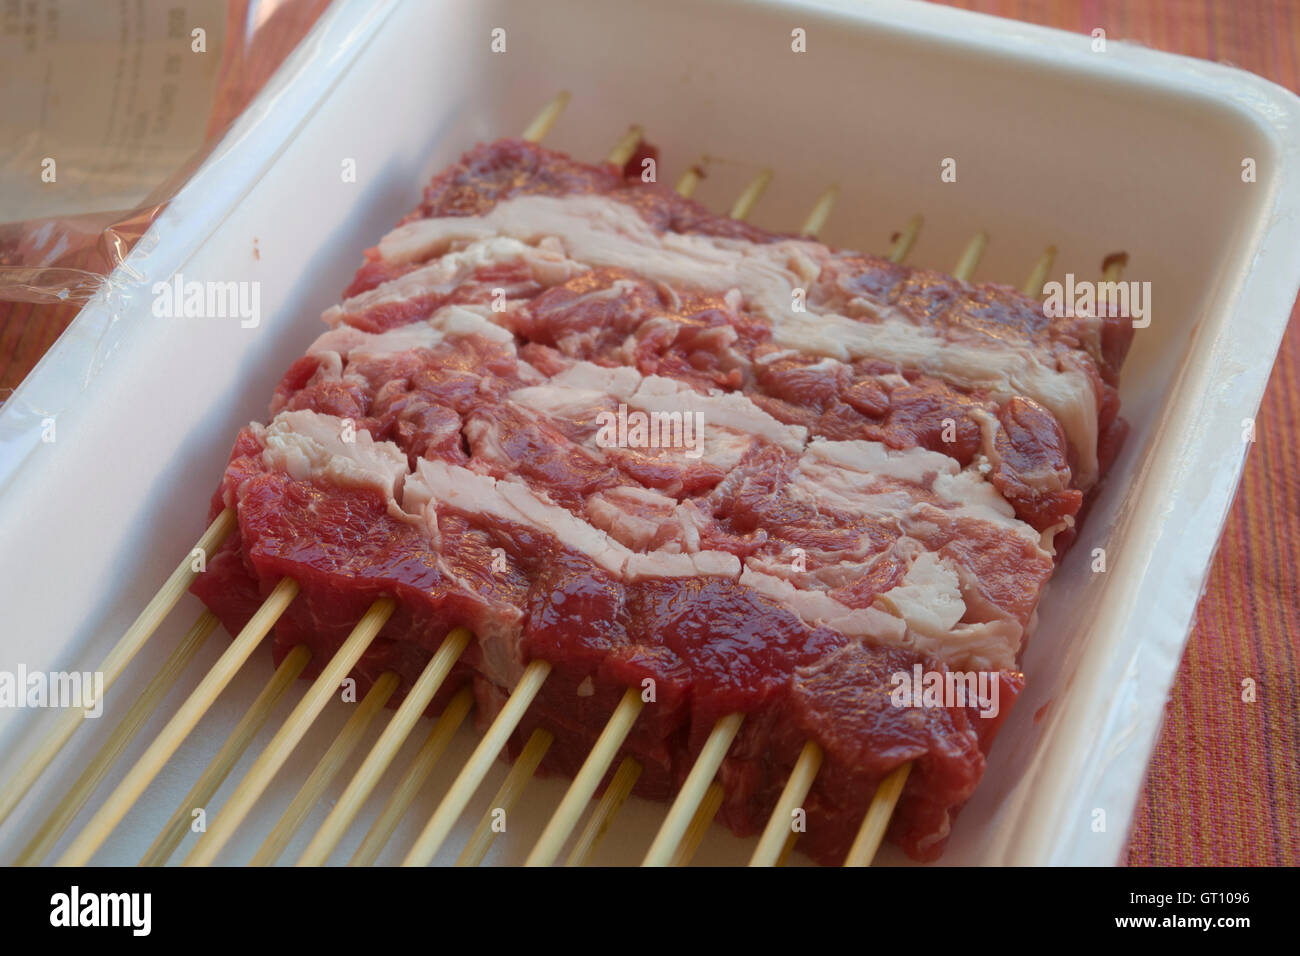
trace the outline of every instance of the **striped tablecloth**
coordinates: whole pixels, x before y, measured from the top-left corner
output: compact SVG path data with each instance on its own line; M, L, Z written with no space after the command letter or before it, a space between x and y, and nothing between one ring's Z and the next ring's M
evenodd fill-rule
M1137 810L1127 856L1130 864L1300 864L1300 571L1300 450L1300 330L1294 314L1257 421L1257 436L1196 617L1194 630L1166 709L1167 718ZM1293 90L1300 89L1300 0L942 0L967 9L1087 33L1101 26L1109 37L1242 67ZM214 114L214 129L237 112L309 26L325 0L288 0L258 33L253 48L230 62ZM76 308L0 304L0 398L17 385L75 314ZM1259 688L1254 703L1242 702L1241 684L1249 676ZM239 24L248 8L245 0L231 4L231 24ZM75 264L95 269L96 249Z

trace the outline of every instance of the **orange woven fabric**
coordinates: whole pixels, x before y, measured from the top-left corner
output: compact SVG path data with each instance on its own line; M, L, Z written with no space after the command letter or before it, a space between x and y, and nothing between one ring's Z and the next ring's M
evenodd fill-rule
M1127 858L1130 864L1300 864L1300 603L1300 452L1294 439L1300 426L1300 332L1295 311L1258 418L1256 439L1196 616L1194 630L1167 707L1167 717L1137 810ZM1300 89L1300 2L1284 0L942 0L967 9L1085 33L1101 26L1109 37L1242 67L1293 90ZM312 22L324 0L288 0L277 23L261 27L254 49L230 65L214 114L214 129L237 113ZM22 379L76 313L77 308L0 304L0 399ZM1255 703L1241 701L1241 682L1249 676L1259 687ZM241 3L233 4L232 23L239 24Z

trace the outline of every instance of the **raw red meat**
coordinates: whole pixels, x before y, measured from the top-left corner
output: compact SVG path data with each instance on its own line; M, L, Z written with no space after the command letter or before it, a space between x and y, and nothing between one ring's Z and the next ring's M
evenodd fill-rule
M366 257L342 304L324 315L331 328L285 375L273 397L274 422L242 431L211 509L237 508L240 527L193 589L235 633L283 575L302 589L275 629L276 659L306 643L316 674L376 597L393 597L398 609L354 672L363 691L385 670L399 674L399 701L451 627L466 625L476 636L429 710L435 714L458 688L473 683L480 722L490 719L529 660L546 659L554 668L510 744L514 750L540 725L556 735L542 770L573 775L627 687L654 690L622 749L644 766L636 791L663 800L676 790L717 719L739 710L746 718L719 776L727 791L720 818L739 834L761 829L805 740L818 741L826 759L805 805L809 827L798 848L826 864L841 859L881 777L905 761L915 763L889 835L916 859L934 859L984 769L984 756L1023 682L1018 663L1043 584L1123 434L1115 384L1132 329L1114 320L1048 319L1036 303L1003 286L980 286L775 234L725 218L610 166L591 166L517 140L477 147L431 183L418 207ZM995 717L975 706L899 707L892 698L897 674L990 672L1002 690ZM609 445L601 421L629 410L708 422L699 446ZM815 320L853 346L819 340ZM787 310L796 289L813 319Z

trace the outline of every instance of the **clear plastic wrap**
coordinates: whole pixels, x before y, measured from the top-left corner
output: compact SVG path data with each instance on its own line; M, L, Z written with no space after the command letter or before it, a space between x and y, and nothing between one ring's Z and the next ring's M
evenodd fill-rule
M137 278L124 261L173 197L222 140L239 115L329 4L327 0L136 0L118 5L89 0L25 0L0 6L0 271L0 317L13 324L38 322L45 334L17 349L0 384L0 398L18 383L46 346L94 296L112 297ZM14 303L46 308L17 310Z

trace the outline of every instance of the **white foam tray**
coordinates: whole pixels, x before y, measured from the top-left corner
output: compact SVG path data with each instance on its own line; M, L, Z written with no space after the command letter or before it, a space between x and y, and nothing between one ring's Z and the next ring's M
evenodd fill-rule
M828 182L844 189L824 236L834 244L877 251L918 210L927 222L911 261L949 269L972 232L986 228L993 239L976 277L1020 283L1045 244L1060 246L1056 274L1094 275L1105 253L1129 251L1128 277L1152 282L1153 323L1136 335L1121 390L1132 433L1081 535L1043 600L1039 630L1024 660L1030 684L995 745L984 782L957 822L944 863L1117 863L1200 589L1243 463L1242 421L1254 416L1300 279L1298 99L1249 73L1114 42L1095 53L1088 38L921 4L481 2L337 3L132 254L106 294L89 305L0 413L0 668L93 668L193 542L237 427L265 415L270 389L319 330L316 315L335 301L368 246L413 204L425 179L475 142L517 132L554 91L567 87L575 97L547 144L595 159L635 120L663 150L662 179L674 178L702 152L719 157L698 196L723 210L759 164L778 171L754 221L793 229ZM96 863L134 863L271 671L259 651L96 856ZM12 859L200 608L188 595L108 696L106 717L86 724L0 832L0 861ZM150 286L178 271L188 278L260 281L264 321L255 331L231 322L153 319ZM340 703L327 711L227 849L222 862L246 862L347 714ZM560 781L535 782L488 860L520 862L564 789ZM606 863L639 861L663 813L662 806L631 800L597 858ZM0 778L12 773L54 715L43 711L0 711ZM383 858L399 860L475 739L465 729ZM697 861L743 863L751 846L714 827ZM439 862L451 861L506 770L496 766ZM163 709L170 713L225 643L213 638ZM102 798L165 719L158 714L99 791ZM294 859L329 807L320 805L284 859ZM333 858L347 860L382 793ZM507 29L507 54L489 52L490 29ZM40 443L41 419L57 415L57 441ZM958 160L958 183L940 183L942 158ZM1109 570L1092 574L1090 552L1104 546ZM790 52L793 28L806 29L808 53ZM358 182L340 182L343 159L356 160ZM1256 160L1258 182L1241 182L1243 158Z

